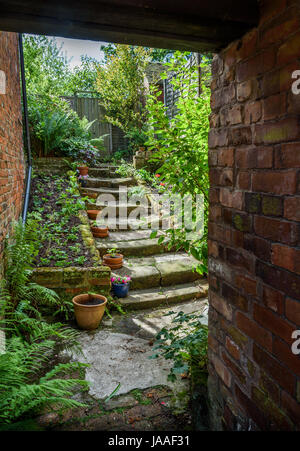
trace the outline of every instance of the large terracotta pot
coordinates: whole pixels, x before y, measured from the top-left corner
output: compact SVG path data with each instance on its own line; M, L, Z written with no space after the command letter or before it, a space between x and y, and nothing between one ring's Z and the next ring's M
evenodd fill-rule
M91 229L92 232L94 237L99 238L104 238L108 236L108 227L102 227L92 226Z
M101 213L101 210L87 210L87 212L89 219L94 220L96 220L99 213Z
M76 321L80 329L91 330L96 329L99 325L104 313L107 302L107 298L101 295L95 294L80 294L82 295L75 296L72 300L74 306L74 310ZM105 301L100 304L94 305L86 305L93 300Z
M109 254L105 254L103 257L103 263L105 266L109 266L112 269L118 269L122 267L123 265L123 255L121 254L117 254L116 257L111 257L111 255Z
M88 167L86 166L78 166L79 173L81 176L85 176L88 175Z

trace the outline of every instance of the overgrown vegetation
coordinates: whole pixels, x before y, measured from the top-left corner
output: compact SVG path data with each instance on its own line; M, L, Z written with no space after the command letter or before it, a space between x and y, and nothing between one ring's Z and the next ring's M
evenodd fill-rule
M201 324L201 315L193 314L186 314L181 311L172 319L171 328L163 328L156 336L153 350L159 352L154 354L150 358L156 358L161 355L168 360L172 360L173 365L168 376L168 380L175 381L178 376L187 374L191 377L196 379L198 383L206 384L208 375L207 368L207 340L208 330L207 326ZM176 315L173 311L164 316Z
M5 276L0 282L0 330L6 334L6 348L0 356L0 422L9 423L23 418L25 414L32 415L38 413L42 407L54 405L56 409L63 407L73 407L82 405L71 398L73 391L79 387L86 389L88 384L79 377L73 379L66 376L84 368L84 365L74 362L55 365L52 361L60 348L79 349L76 331L67 327L61 323L47 323L44 318L44 312L54 311L60 305L60 301L56 293L31 281L34 260L37 255L39 247L38 224L35 219L29 218L25 227L21 221L15 224L13 232L5 248L4 261Z
M106 55L106 65L98 65L97 87L100 97L100 103L105 108L106 114L106 120L110 123L117 126L123 130L128 138L133 151L138 145L143 145L146 137L144 128L146 111L144 107L146 99L146 89L144 81L146 68L149 63L151 52L143 47L134 47L127 45L119 45L118 43L112 53Z
M62 363L45 372L45 367L50 363L53 356L53 349L55 345L55 341L50 339L41 341L34 340L30 343L25 342L19 337L12 337L7 340L5 353L0 355L0 423L9 423L17 420L22 417L27 413L31 415L40 412L42 408L55 406L55 409L66 408L81 407L85 405L71 398L77 388L87 389L88 385L83 379L77 378L65 378L66 376L83 369L85 365L78 363ZM36 376L41 373L41 376Z
M192 239L188 238L189 230L182 228L171 228L166 231L166 241L178 248L182 247L200 261L198 268L199 273L207 273L207 237L209 180L208 175L208 140L210 105L210 92L207 81L209 77L209 69L208 64L204 59L201 66L203 76L199 95L198 67L188 65L184 54L176 52L170 62L166 63L166 71L161 77L166 78L171 74L171 83L174 90L180 93L175 104L176 114L171 120L167 115L164 103L159 98L160 92L153 86L147 102L148 116L148 147L153 150L152 160L159 166L157 171L170 192L174 194L179 194L182 198L190 194L193 204L193 221L197 222L196 209L196 196L202 195L203 200L204 219L202 236L198 234Z
M24 53L28 98L28 108L32 146L33 153L38 156L66 156L76 160L84 158L90 154L96 162L102 156L98 149L90 143L91 136L89 130L92 124L88 122L85 118L81 119L70 107L68 102L60 97L64 96L73 95L75 91L91 87L95 81L96 75L95 62L87 57L82 57L82 67L77 67L71 72L68 62L57 45L55 39L49 39L44 36L38 36L24 35Z

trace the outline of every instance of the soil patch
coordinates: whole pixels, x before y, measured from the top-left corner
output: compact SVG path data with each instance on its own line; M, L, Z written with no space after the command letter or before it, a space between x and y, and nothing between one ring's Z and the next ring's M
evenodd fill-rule
M40 174L34 177L32 181L32 194L29 206L29 211L34 212L40 217L41 233L41 245L36 260L36 266L41 267L45 266L50 267L61 267L76 266L83 267L94 266L94 262L89 250L85 245L79 228L80 220L76 214L80 209L84 209L84 205L79 195L75 193L75 187L71 184L68 175L64 176Z

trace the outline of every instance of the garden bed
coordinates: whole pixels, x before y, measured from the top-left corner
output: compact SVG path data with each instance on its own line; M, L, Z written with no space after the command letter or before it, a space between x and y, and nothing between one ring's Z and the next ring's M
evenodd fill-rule
M110 269L101 265L99 253L96 248L94 239L90 229L89 219L85 210L85 204L80 195L76 177L72 172L65 174L52 174L40 172L34 176L32 183L32 194L30 202L30 211L38 217L42 232L40 249L35 261L36 267L32 276L32 281L54 290L65 299L69 298L76 294L91 291L105 295L109 294L110 284ZM51 167L51 160L48 165Z
M79 216L79 212L84 208L84 204L81 199L78 191L76 179L67 175L50 175L41 173L34 176L31 189L32 195L29 208L40 220L40 224L42 229L41 244L36 260L36 267L89 267L95 265L95 256L92 255L91 249L87 246L81 231L82 225L82 221Z

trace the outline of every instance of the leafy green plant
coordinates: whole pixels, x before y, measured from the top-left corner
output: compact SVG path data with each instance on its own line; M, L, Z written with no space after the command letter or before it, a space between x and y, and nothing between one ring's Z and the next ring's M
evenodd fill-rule
M41 342L36 339L30 343L26 343L19 337L13 337L7 340L5 353L0 354L0 423L10 423L17 420L27 414L37 414L42 408L47 407L55 406L55 409L64 408L85 407L83 404L71 398L74 393L74 390L80 388L86 390L88 387L88 383L81 379L64 378L77 370L81 371L86 365L77 362L60 364L45 372L45 368L50 362L53 357L53 349L55 345L54 341L49 339Z
M129 139L129 146L132 153L133 153L141 147L145 147L148 138L147 135L146 130L146 126L144 123L141 128L135 127L134 126L129 129L125 135L125 137Z
M120 254L120 250L119 250L116 248L112 248L107 250L107 254L114 258L115 257L119 255Z
M162 329L156 336L153 350L160 351L151 356L151 358L157 358L161 355L167 360L173 360L173 366L168 376L169 381L175 381L178 375L189 373L192 377L196 377L198 382L205 384L207 380L207 345L208 327L200 323L201 315L193 314L186 314L181 311L172 320L171 327ZM172 311L165 316L175 315L176 314Z
M142 186L133 186L135 187L131 187L128 191L128 196L129 198L134 197L140 198L144 197L147 193L147 190Z
M100 103L106 110L106 120L114 125L119 126L126 134L133 128L138 128L140 131L144 122L144 109L145 93L144 80L145 70L150 60L150 56L151 52L141 47L137 47L133 48L128 45L117 44L113 54L109 55L105 64L98 66L98 72L96 85L101 98Z
M209 180L208 173L208 140L210 105L210 91L206 81L209 76L209 67L204 58L201 67L203 75L200 96L199 92L199 80L197 66L188 66L185 53L175 52L174 56L169 63L166 63L166 71L162 74L162 78L169 78L174 91L180 93L174 106L177 112L171 120L168 116L165 105L159 98L160 93L157 88L153 87L147 101L148 117L148 147L153 150L152 160L160 167L156 171L161 175L168 190L182 196L191 195L193 200L193 213L195 217L196 201L196 195L202 195L204 200L204 234L192 240L187 239L188 231L183 228L179 230L171 229L167 231L166 238L171 244L181 247L190 252L200 261L198 268L199 273L207 272L207 237Z
M131 164L124 162L122 162L118 167L116 170L116 172L117 174L122 176L123 177L130 177L135 175L135 169Z
M43 318L43 313L49 312L54 312L60 305L60 301L58 296L54 291L35 283L31 282L31 277L34 265L34 261L38 252L40 243L39 238L39 226L37 220L29 217L25 227L21 221L15 223L12 235L6 244L4 255L4 266L5 276L0 282L0 318L6 318L0 321L0 327L5 330L8 336L16 335L28 339L33 336L38 336L42 337L48 334L58 338L63 342L76 345L77 341L77 335L76 331L66 328L61 323L50 324L46 323Z
M8 301L12 309L16 309L20 302L30 301L34 307L45 304L51 304L55 305L57 301L57 295L55 292L30 281L30 279L33 269L33 263L39 249L40 244L39 237L39 227L38 222L34 219L29 218L25 227L21 221L14 224L13 232L10 238L6 243L4 258L5 278L1 282L1 296L5 298L6 302Z
M104 139L110 134L105 134L97 138L95 138L90 140L91 145L92 145L98 149L100 151L104 151Z

